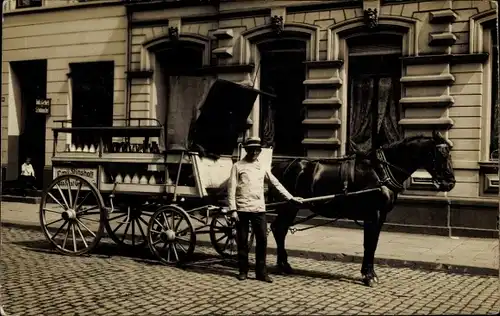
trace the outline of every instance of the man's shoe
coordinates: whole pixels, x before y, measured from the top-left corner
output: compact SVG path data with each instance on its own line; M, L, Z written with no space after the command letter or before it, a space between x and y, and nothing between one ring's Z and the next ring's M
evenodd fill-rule
M238 280L242 281L247 279L247 273L239 273L239 275L237 277Z
M256 277L257 280L269 283L271 283L274 281L267 275L261 275Z

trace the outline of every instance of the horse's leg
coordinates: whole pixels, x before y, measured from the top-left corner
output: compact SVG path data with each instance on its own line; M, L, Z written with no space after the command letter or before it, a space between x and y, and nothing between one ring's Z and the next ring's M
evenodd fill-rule
M386 212L377 210L374 217L364 221L364 254L362 266L361 271L363 278L363 283L368 286L372 286L379 281L377 276L374 270L374 259L380 235L381 229L386 219Z
M286 206L278 210L276 219L271 223L271 229L273 233L276 243L277 247L277 266L279 271L286 274L292 274L293 270L288 262L288 258L287 253L285 247L285 242L286 236L290 227L293 223L296 216L298 212L298 208L290 207L291 206Z

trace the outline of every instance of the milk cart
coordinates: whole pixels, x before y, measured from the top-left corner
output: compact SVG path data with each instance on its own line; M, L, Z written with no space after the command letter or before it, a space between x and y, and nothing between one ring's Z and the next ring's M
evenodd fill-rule
M213 246L218 253L225 257L233 257L236 253L235 230L224 205L225 186L235 159L232 154L237 145L239 136L247 129L247 119L257 96L264 92L223 80L216 80L204 98L190 133L190 144L201 150L193 151L193 147L161 150L159 144L165 129L158 120L146 118L115 120L111 127L72 127L70 121L56 121L60 126L53 129L54 140L52 162L54 179L44 192L40 207L40 223L46 237L59 253L73 255L81 255L91 252L106 233L116 244L133 247L148 245L153 254L165 263L178 263L187 260L194 251L198 234L208 233Z

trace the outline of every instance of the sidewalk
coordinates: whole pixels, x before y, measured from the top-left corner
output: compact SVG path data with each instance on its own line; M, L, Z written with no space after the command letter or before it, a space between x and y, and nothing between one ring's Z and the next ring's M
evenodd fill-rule
M462 238L454 239L448 237L387 232L382 232L376 254L376 263L397 267L409 267L430 270L440 270L464 273L491 275L498 275L499 267L499 243L497 239ZM331 260L355 262L361 262L363 254L363 230L328 227L324 226L287 235L286 245L289 255L324 260ZM38 211L39 205L10 202L1 202L1 219L2 226L23 226L29 228L40 229ZM269 243L269 249L271 253L275 253L276 245L270 234ZM208 243L208 236L201 235L199 239L199 245ZM298 225L298 229L306 225ZM293 257L291 261L293 265Z

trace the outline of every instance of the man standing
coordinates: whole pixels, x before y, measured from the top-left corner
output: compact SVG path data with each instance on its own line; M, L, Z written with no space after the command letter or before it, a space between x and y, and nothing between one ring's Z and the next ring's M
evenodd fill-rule
M247 154L242 160L235 163L232 168L228 186L228 197L229 207L232 212L231 215L236 221L238 250L239 280L246 280L248 272L248 257L249 249L248 244L249 222L251 222L256 238L256 279L271 283L272 279L268 276L266 266L267 234L267 228L265 208L264 189L264 180L267 179L287 200L298 204L302 203L301 198L294 197L288 192L267 167L262 165L258 159L261 152L261 140L257 137L252 137L246 141L244 147Z

